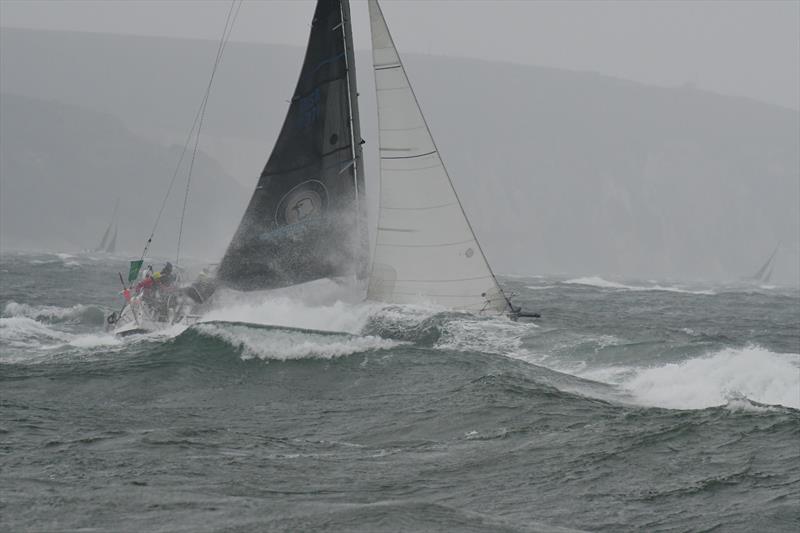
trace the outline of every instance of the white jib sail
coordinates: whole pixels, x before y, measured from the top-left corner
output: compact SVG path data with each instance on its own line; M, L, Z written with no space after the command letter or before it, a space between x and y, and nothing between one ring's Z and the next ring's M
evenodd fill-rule
M368 299L397 303L432 303L455 309L496 314L508 311L508 302L499 287L466 217L421 111L377 1L369 0L374 72L377 95L380 157L380 197L377 234L368 294Z

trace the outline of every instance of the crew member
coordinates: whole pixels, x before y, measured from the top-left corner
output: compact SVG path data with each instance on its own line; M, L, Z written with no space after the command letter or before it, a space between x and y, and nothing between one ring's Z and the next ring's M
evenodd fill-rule
M168 287L172 285L175 281L175 277L173 273L173 267L170 262L166 262L165 266L163 267L161 271L155 274L155 279L158 284L163 287Z

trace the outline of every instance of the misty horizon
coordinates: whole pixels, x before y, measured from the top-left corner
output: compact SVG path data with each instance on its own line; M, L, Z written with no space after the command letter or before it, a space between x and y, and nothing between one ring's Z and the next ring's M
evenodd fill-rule
M414 56L426 56L457 59L464 59L489 63L502 63L514 66L526 66L570 72L591 74L657 88L680 88L699 91L728 97L745 99L794 111L800 110L800 95L795 101L787 102L772 102L760 97L721 91L713 88L705 87L693 80L679 81L671 84L641 81L632 77L587 69L581 69L557 66L543 65L537 65L509 60L480 58L464 55L448 55L437 53L416 52ZM0 30L23 30L90 34L148 39L154 38L159 39L213 43L213 39L198 37L173 37L161 35L155 36L132 33L115 33L99 31L88 31L32 28L22 27L6 27L0 26ZM300 51L304 49L304 45L275 43L260 43L256 41L237 40L232 38L230 44L251 45L267 44L271 46L280 46ZM354 49L361 55L369 53L369 48L358 47Z
M596 73L662 87L688 86L726 95L741 96L800 111L800 3L775 1L697 2L652 1L642 5L630 2L479 1L457 4L433 1L423 2L386 2L383 7L391 21L397 43L402 53L460 57ZM174 2L101 3L84 1L27 3L8 0L0 4L0 23L3 27L98 32L111 34L216 40L227 6L226 2ZM304 46L313 2L272 2L244 2L242 16L232 34L231 42ZM364 2L355 1L352 10L355 29L368 27ZM354 40L356 50L369 50L368 32L355 31Z
M407 54L405 59L435 136L489 261L497 272L640 278L733 279L753 274L779 241L784 243L775 278L796 285L797 242L797 112L737 97L722 96L686 87L660 88L595 74L474 60ZM214 42L95 34L5 30L1 91L80 106L70 114L92 109L119 118L131 138L165 153L156 157L162 170L147 171L152 188L169 176L198 99L196 93L205 75ZM214 241L194 250L203 234L189 235L187 253L211 259L219 257L233 233L282 122L288 93L296 80L301 48L230 43L212 94L200 150L223 171L196 169L219 183L205 190L195 185L188 215L196 228L203 210L222 208L210 192L230 182L227 206L215 216ZM367 54L357 55L367 178L375 179L375 106ZM91 216L80 233L97 232L72 250L92 247L108 222L108 206L119 193L99 182L92 190L108 192L79 210ZM139 224L130 217L120 234L120 249L140 248L144 234L132 240ZM121 166L124 183L133 183L148 164L142 159ZM675 193L645 192L676 171L686 185L669 178ZM691 197L706 188L709 215L695 211ZM472 79L455 99L442 79ZM3 149L10 148L10 131L20 131L6 112L2 121L6 134ZM21 235L7 222L3 224L4 248ZM779 173L767 189L757 183L755 173ZM168 255L173 222L158 239ZM608 221L608 233L597 233L592 217ZM600 203L592 202L588 190L610 197ZM730 195L739 187L752 188L746 197ZM125 67L113 61L113 54L129 57ZM374 206L376 190L370 181L366 190ZM719 144L738 147L713 156ZM148 212L159 202L137 201ZM483 146L483 156L476 159L471 147ZM759 159L742 159L742 155L754 149ZM521 190L529 199L529 209L520 204ZM470 125L475 118L490 137ZM112 149L123 157L126 141ZM744 181L734 187L730 177L738 174ZM111 56L97 54L98 49L115 50ZM519 102L528 102L529 109L520 114ZM26 234L39 223L26 222ZM271 69L252 69L259 64L271 64ZM528 228L559 228L531 233ZM665 113L658 110L666 104L675 108ZM619 138L613 144L603 130ZM505 187L491 187L494 178ZM14 178L5 170L2 181ZM680 225L691 221L700 228Z
M800 5L774 2L673 3L509 2L495 3L383 2L387 17L443 156L492 265L500 272L698 279L736 279L755 271L778 242L783 242L777 276L785 282L800 284L798 161L800 49ZM125 185L139 179L158 187L183 139L204 82L227 2L25 3L10 1L0 4L0 32L3 38L0 91L29 98L19 103L40 118L39 128L63 113L114 134L99 140L80 132L74 150L103 145L125 163L108 184L99 166L82 179L107 195L80 207L91 227L107 225L104 207ZM201 257L216 258L229 240L277 134L304 50L312 2L245 2L212 93L200 150L204 159L198 170L208 181L189 217L214 209L218 223L202 244L189 239L190 249ZM352 10L368 180L376 179L374 102L365 4L355 1ZM2 246L36 242L34 221L9 221L9 183L35 171L32 163L8 152L19 129L5 112L5 213ZM38 239L77 244L70 225L58 224ZM98 166L58 150L59 169ZM119 243L132 248L135 221L129 217ZM127 154L125 145L132 142L148 155L142 160ZM228 189L223 209L210 192ZM35 99L74 106L78 109L35 103ZM376 188L368 183L367 192L374 207ZM58 135L76 136L68 124ZM126 56L129 69L113 59ZM120 120L116 126L96 112ZM26 146L38 143L34 130Z

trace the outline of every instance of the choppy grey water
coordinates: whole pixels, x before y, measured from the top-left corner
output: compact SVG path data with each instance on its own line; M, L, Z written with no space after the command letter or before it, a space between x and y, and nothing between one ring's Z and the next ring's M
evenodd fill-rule
M513 278L503 282L528 307L544 315L536 324L486 319L424 307L312 302L314 298L228 299L193 327L122 340L103 332L104 316L115 308L116 272L126 268L121 258L4 253L0 265L0 529L10 531L642 531L797 531L800 524L800 297L796 289L741 286L697 286L599 279Z

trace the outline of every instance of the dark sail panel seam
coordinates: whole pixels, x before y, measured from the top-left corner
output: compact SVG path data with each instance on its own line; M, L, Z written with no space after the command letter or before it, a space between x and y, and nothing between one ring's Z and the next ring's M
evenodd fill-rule
M305 168L314 168L316 165L304 165L287 169L283 169L269 173L262 173L260 178L270 177L289 173L301 170ZM321 157L326 157L350 148L350 144L336 149L321 155ZM332 169L340 165L343 161L338 161L333 164L322 167L322 171ZM350 158L344 161L351 161Z
M299 93L295 93L292 98L292 102L305 98L309 96L322 87L337 81L343 81L346 79L346 75L336 77L326 78L322 80L318 83L310 87L309 92Z
M344 58L345 54L344 51L336 56L326 59L322 61L313 67L306 75L307 76L313 75L315 73L321 68L326 65L334 62L341 58Z

